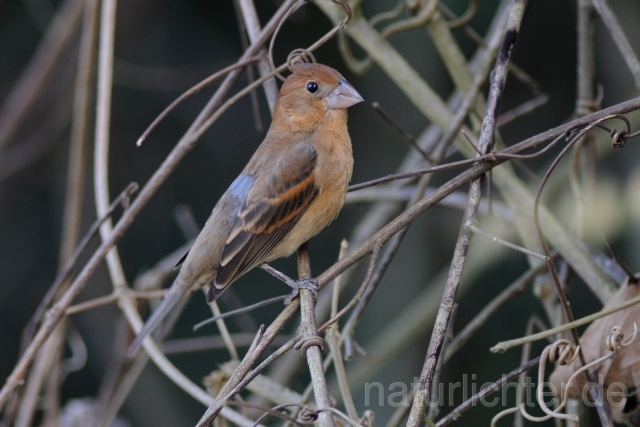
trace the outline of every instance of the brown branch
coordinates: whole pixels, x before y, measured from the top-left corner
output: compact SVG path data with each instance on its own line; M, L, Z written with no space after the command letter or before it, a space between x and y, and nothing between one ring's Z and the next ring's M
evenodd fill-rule
M319 336L315 316L316 295L309 289L300 288L299 292L301 319L298 334L300 341L296 344L296 348L300 348L307 361L317 407L319 410L331 408L331 400L324 371L322 352L324 345L323 339ZM311 266L306 242L298 249L298 274L301 281L311 281ZM320 427L331 427L335 425L331 412L321 412L318 419Z
M11 138L16 134L34 104L54 75L55 68L63 57L63 53L69 46L77 32L83 13L83 0L66 0L60 7L43 37L41 42L19 80L5 100L0 109L0 152L4 151Z
M458 419L464 412L477 404L477 403L491 394L497 391L509 381L517 376L534 368L539 364L541 357L539 356L516 369L505 375L502 375L501 378L489 386L484 388L479 392L464 402L443 418L436 423L436 427L443 427Z

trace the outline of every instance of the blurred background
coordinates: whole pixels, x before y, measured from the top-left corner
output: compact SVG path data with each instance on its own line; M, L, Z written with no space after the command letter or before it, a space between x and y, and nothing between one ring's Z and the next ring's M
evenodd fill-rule
M54 21L73 0L5 0L0 2L0 251L0 378L7 378L18 359L21 334L58 273L69 154L70 129L82 14L66 11L69 42L58 50L47 38ZM137 148L135 142L157 115L185 90L216 71L238 60L243 48L233 1L144 0L117 4L113 98L110 127L109 184L113 199L133 181L143 185L179 140L214 91L215 83L182 103ZM395 409L387 400L396 382L408 386L419 376L462 217L463 198L430 210L415 221L357 327L356 340L367 353L346 364L359 375L353 390L359 411L374 410L378 423L385 423ZM117 245L129 284L188 240L175 215L177 207L188 208L199 228L216 202L264 137L270 118L262 90L257 93L261 118L257 118L248 96L239 101L212 126L157 193ZM508 146L570 120L576 108L576 2L530 1L513 59L549 97L545 104L499 129ZM355 161L353 184L394 173L412 148L379 117L370 104L377 101L407 132L419 138L430 123L377 64L358 75L345 65L334 38L315 53L317 61L338 69L366 100L348 111ZM592 204L581 235L592 249L606 248L592 221L596 220L633 271L637 271L640 230L640 171L637 166L640 150L633 139L621 152L612 152L606 132L596 133L597 157ZM519 350L496 356L487 350L498 341L523 335L530 314L537 313L545 320L545 311L531 288L502 307L444 368L442 383L473 382L477 388L520 365ZM69 326L86 346L86 361L62 380L62 406L73 399L97 396L113 353L120 311L115 303L73 315ZM149 363L121 410L123 426L194 425L203 413L203 406L186 395ZM458 331L490 300L528 268L526 257L476 237L468 257L484 261L463 279L453 330ZM595 82L602 90L603 108L639 96L634 80L605 26L597 19L594 34ZM389 41L443 100L456 90L426 30L417 28L391 36ZM350 238L371 207L367 202L348 204L336 221L310 243L313 271L317 274L336 261L341 239ZM292 49L309 46L331 28L332 22L312 3L294 14L281 29L275 44L274 59L280 64ZM380 334L419 298L429 298L430 321L382 361L375 357L385 346ZM224 306L244 305L289 292L288 288L262 271L254 271L234 285L236 301ZM551 209L569 230L575 224L575 201L566 184L571 158L563 161L545 196ZM230 357L224 348L177 354L170 359L196 383ZM218 334L212 325L193 334L191 326L211 315L202 295L193 296L171 337L188 337ZM640 2L611 0L610 5L637 54L640 37ZM85 158L81 236L96 218L92 181L94 136L91 124ZM227 323L232 332L255 332L258 324L269 324L282 308L278 303L256 311L244 322L232 319ZM577 317L599 310L601 302L577 279L569 295ZM529 88L510 77L500 109L507 111L532 98ZM500 2L483 0L468 26L484 36ZM112 284L103 265L90 281L79 302L109 294ZM512 226L498 216L482 215L482 228L503 238L517 238ZM486 425L499 408L476 407L460 419L458 425ZM362 0L361 12L367 19L396 5L382 0ZM263 0L255 2L262 24L270 18L280 2ZM452 32L467 58L471 58L478 47L460 30ZM559 150L551 154L526 164L540 178ZM382 406L373 390L368 397L363 382L382 384L385 394ZM450 0L441 2L459 16L470 5L465 1ZM456 388L451 402L440 409L443 415L469 395ZM55 60L47 71L33 60L55 51ZM274 263L287 274L295 275L294 258ZM309 380L303 368L291 386L300 392ZM435 188L458 172L437 174L430 186ZM80 259L81 266L98 246L95 238ZM246 73L235 86L235 91L248 84ZM362 278L362 272L353 275L354 291ZM356 57L365 57L364 51L352 44ZM290 324L286 334L295 333L297 320ZM536 181L522 178L535 191ZM72 356L70 345L65 345L64 356ZM42 418L36 414L33 424L38 425ZM628 115L636 125L638 114Z

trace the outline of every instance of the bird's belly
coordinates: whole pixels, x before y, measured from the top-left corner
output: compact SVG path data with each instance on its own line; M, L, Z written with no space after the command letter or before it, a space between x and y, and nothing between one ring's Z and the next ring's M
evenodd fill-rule
M330 223L334 220L344 203L344 190L339 192L327 191L323 191L310 206L294 227L272 251L264 262L269 262L282 257L286 257L292 254L304 243L316 235Z
M351 142L345 125L335 125L335 120L339 123L346 120L346 112L339 110L332 110L333 114L329 114L325 128L317 131L323 138L312 145L318 153L318 164L315 170L315 185L319 188L319 193L295 225L271 252L265 262L271 261L281 257L286 257L292 254L304 243L316 235L331 222L335 219L344 204L348 186L353 171L353 160Z

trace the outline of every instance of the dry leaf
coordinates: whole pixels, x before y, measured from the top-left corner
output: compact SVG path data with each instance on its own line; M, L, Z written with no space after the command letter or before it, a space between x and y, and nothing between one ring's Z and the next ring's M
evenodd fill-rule
M637 390L640 383L640 339L621 349L613 360L607 360L590 370L596 374L595 380L602 385L605 393L605 400L611 409L612 415L616 422L621 422L625 420L638 410ZM610 353L605 344L607 336L611 334L612 327L619 326L625 334L625 341L629 339L634 329L634 322L640 323L640 303L593 322L585 331L580 339L581 349L588 363ZM579 358L570 365L556 367L549 379L552 391L560 398L571 375L582 366ZM589 388L594 388L595 384L587 385L585 375L581 374L574 379L568 394L571 399L582 399L593 407L592 400L589 396ZM606 305L604 309L613 307L640 295L640 286L632 284L625 283Z

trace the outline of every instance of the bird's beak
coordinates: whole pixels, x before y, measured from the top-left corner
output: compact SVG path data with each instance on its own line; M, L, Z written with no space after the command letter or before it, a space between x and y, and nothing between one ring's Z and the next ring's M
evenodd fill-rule
M325 100L328 109L344 109L363 101L362 96L344 79L340 79L339 83L327 96Z

